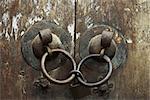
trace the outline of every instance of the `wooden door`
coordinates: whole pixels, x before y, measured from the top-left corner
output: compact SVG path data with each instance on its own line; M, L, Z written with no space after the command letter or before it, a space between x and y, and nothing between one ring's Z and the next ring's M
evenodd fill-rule
M24 33L34 24L43 20L50 20L52 21L67 31L68 34L71 34L73 43L74 24L75 16L74 0L1 0L0 3L0 69L1 73L0 78L0 100L73 100L75 99L72 95L69 89L64 86L58 85L60 86L49 87L43 90L34 84L41 75L41 72L35 70L26 63L22 56L21 49L21 39ZM118 68L114 70L110 80L114 84L108 97L104 98L103 96L91 95L81 98L81 100L97 100L101 99L120 100L149 100L150 98L150 53L149 55L150 49L150 0L78 0L77 4L76 15L76 19L77 23L76 26L76 30L78 37L77 41L87 29L97 24L106 24L113 27L122 32L125 38L127 43L128 51L127 61L123 65ZM72 46L72 52L75 50ZM74 56L78 57L78 53ZM77 48L78 50L78 41L77 43Z

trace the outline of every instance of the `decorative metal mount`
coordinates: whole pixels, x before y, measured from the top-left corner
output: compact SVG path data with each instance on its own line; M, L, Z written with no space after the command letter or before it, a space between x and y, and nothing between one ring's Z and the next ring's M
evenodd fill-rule
M70 52L71 52L71 36L70 34L66 32L54 23L46 21L41 21L32 26L24 35L22 38L21 44L21 48L23 56L23 57L28 64L33 68L37 70L42 72L45 78L50 82L56 84L71 84L75 81L77 81L77 84L71 86L79 87L78 86L76 86L78 84L84 86L88 88L93 88L98 87L97 91L101 91L101 86L108 82L114 69L115 69L121 66L125 61L127 56L127 52L126 43L124 39L122 34L115 29L109 26L105 25L98 25L93 27L89 29L80 37L79 48L79 53L81 60L78 65L75 61L73 57ZM49 72L50 72L59 68L59 67L66 66L67 61L71 62L68 69L70 73L69 73L67 78L62 80L58 79L56 79L49 74ZM89 77L96 76L91 74L87 74L86 68L87 68L93 71L94 70L98 70L99 74L103 74L102 76L97 74L96 73L97 77L101 76L101 78L95 80L97 81L89 81L93 78L87 78ZM117 38L121 38L121 40L117 42ZM106 71L102 72L102 70L103 69Z

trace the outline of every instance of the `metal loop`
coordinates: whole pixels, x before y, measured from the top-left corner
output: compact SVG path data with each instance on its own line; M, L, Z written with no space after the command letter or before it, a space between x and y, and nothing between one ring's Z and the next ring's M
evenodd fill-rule
M103 79L99 81L94 83L86 82L79 76L77 76L78 81L82 84L89 87L94 87L102 84L107 81L110 77L112 73L112 64L110 58L108 56L104 55L103 58L103 59L107 61L109 65L109 70L107 74ZM89 59L90 58L95 57L99 57L102 55L100 54L92 54L85 57L85 58L81 60L78 66L77 70L81 70L80 69L83 63Z
M51 77L46 70L45 65L45 61L46 57L50 54L47 52L45 53L42 58L41 63L41 68L44 75L48 80L54 83L59 84L65 84L71 82L76 76L78 80L81 84L82 84L89 87L94 87L102 84L107 81L110 77L112 73L112 64L110 58L108 56L100 54L92 54L87 56L83 59L80 62L77 68L76 67L76 63L73 58L67 51L60 49L54 49L50 50L50 52L51 54L55 52L63 53L65 55L70 59L73 65L73 70L69 73L71 74L69 78L64 80L57 80ZM81 74L80 69L82 65L82 64L90 58L95 57L102 57L103 55L103 59L106 60L109 65L109 70L106 76L101 80L97 82L93 83L87 82L87 81L84 77L82 73Z
M51 77L48 73L45 67L45 62L46 58L49 54L47 51L43 56L41 60L41 68L44 75L48 80L54 83L59 84L65 84L70 82L75 78L75 74L73 72L73 75L72 73L70 77L64 80L57 80ZM51 53L57 52L62 53L68 57L71 61L73 65L73 70L76 70L76 63L71 55L66 51L62 49L53 49L52 48Z
M81 78L85 81L87 81L84 77L82 73L78 70L73 70L69 73L73 74L73 73L77 76Z

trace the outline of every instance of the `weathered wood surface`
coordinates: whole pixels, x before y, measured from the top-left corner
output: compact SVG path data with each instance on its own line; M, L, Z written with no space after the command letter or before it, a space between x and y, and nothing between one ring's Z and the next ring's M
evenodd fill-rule
M73 3L74 0L1 0L0 3L0 65L0 69L1 73L0 78L0 100L41 100L52 99L56 100L65 99L74 99L60 94L65 90L65 86L59 86L59 93L57 89L48 89L47 92L42 92L33 85L34 80L41 74L27 65L23 59L21 54L20 47L20 38L29 27L36 22L45 19L52 20L72 34L73 21L74 4ZM128 45L128 58L126 64L120 68L114 71L111 80L114 84L114 88L110 94L109 99L117 100L137 100L135 99L144 100L149 100L150 98L150 41L150 0L78 0L77 25L77 32L81 35L86 29L90 27L94 24L101 23L105 23L116 28L122 32L127 39ZM101 99L98 97L92 97L88 99Z

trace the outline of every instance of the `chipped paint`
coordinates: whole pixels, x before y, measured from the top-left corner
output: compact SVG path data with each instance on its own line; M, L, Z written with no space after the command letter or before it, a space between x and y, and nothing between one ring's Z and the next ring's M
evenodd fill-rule
M71 41L72 39L71 44L71 52L70 52L73 56L74 52L74 25L76 24L72 23L74 24L69 24L67 27L68 31L71 35L72 38Z
M33 0L34 4L37 5L38 5L39 0Z
M80 38L81 33L77 32L79 33L76 33L76 40Z
M9 11L7 11L7 12L3 14L2 19L2 21L5 27L6 26L8 25L9 15Z
M14 1L16 0L2 0L4 1L0 1L5 4L9 4L13 2Z
M21 31L20 35L23 36L25 32L23 31Z
M8 31L8 27L9 29L8 23L10 18L9 13L9 11L7 11L3 14L2 19L2 23L4 26L4 28L2 30L1 37L4 33L6 38L8 40L10 40L10 37Z
M72 37L72 42L74 39L74 22L73 24L69 24L67 28Z
M134 43L133 42L131 39L131 38L127 39L126 40L128 44Z
M0 22L0 39L2 35L3 34L2 31L2 22Z
M10 41L10 36L8 32L8 28L2 32L5 33L5 36L8 41Z
M29 23L29 25L32 25L37 22L42 20L43 18L44 17L35 16L34 17L30 17L28 18L28 22L25 24ZM27 25L26 27L28 27Z
M67 1L66 3L68 3L69 5L68 4L64 10L63 7L66 4L63 0L56 1L52 0L42 0L44 1L38 0L3 0L5 1L0 1L0 10L5 12L2 13L2 20L0 20L2 22L2 26L0 28L0 38L4 37L4 35L6 39L9 40L12 38L13 38L16 40L20 37L22 33L20 32L23 30L25 30L35 23L42 20L52 20L58 25L62 26L63 27L67 27L71 22L72 24L73 10L72 6L74 1ZM62 22L66 19L67 20L66 24L65 24ZM17 4L20 5L15 7L11 7ZM65 18L67 18L66 15L68 16L72 16L68 19ZM64 12L69 13L65 15Z
M50 98L53 99L62 99L67 95L61 95L62 90L67 90L60 89L62 86L58 88L59 92L57 89L50 88L47 93L41 93L41 91L33 89L33 81L39 74L26 65L20 54L20 41L19 39L25 32L29 27L38 21L45 20L52 20L58 25L59 25L68 31L72 36L72 41L74 37L73 35L74 29L73 18L74 0L0 0L0 10L1 14L0 23L0 62L2 70L1 81L2 99L12 99L16 100L33 99L37 99L41 100ZM89 28L93 26L92 24L99 23L105 23L110 25L116 28L120 31L124 33L124 35L127 39L129 53L128 60L127 64L121 69L114 71L114 73L111 80L115 81L115 87L109 99L127 99L131 100L140 99L148 100L150 96L149 89L149 81L150 73L149 67L150 57L149 53L150 43L150 0L78 0L78 18L80 25L76 28L80 29L77 35L77 39ZM25 70L27 77L23 77L26 81L27 87L23 87L26 89L16 90L22 88L25 81L21 81L21 78L16 78L19 76L18 73L20 69ZM19 2L19 7L11 7L14 2ZM11 40L14 36L12 38L9 34L14 35L17 41L6 41L6 40ZM17 20L17 15L21 13L22 17ZM24 97L20 97L21 93L26 95ZM52 91L57 91L57 94L56 94ZM118 38L119 43L121 38ZM132 48L131 45L136 45ZM89 99L96 99L92 97ZM14 22L15 19L18 22ZM19 85L15 84L19 82ZM65 98L64 100L69 99ZM96 98L97 100L100 98ZM12 34L11 33L16 33Z
M95 9L96 11L99 10L100 6L97 6Z
M75 1L78 1L76 0L71 0L72 5L75 6Z
M22 16L22 14L20 13L15 16L13 16L12 21L12 30L10 35L13 36L14 33L15 35L15 40L17 40L19 28L18 24L19 26L19 22Z
M56 19L52 20L58 25L60 25L58 21Z
M50 0L48 0L46 5L45 5L43 9L46 14L47 17L50 13L51 11L51 5Z
M135 28L138 33L139 33L136 37L136 42L139 43L150 43L150 12L149 14L150 10L150 9L146 9L146 8L150 8L150 1L146 0L140 0L139 3L138 7L141 7L137 10L138 12L134 19L135 19L134 21L134 25L136 26L133 26L137 28Z
M131 9L129 8L124 8L125 11L131 11Z

